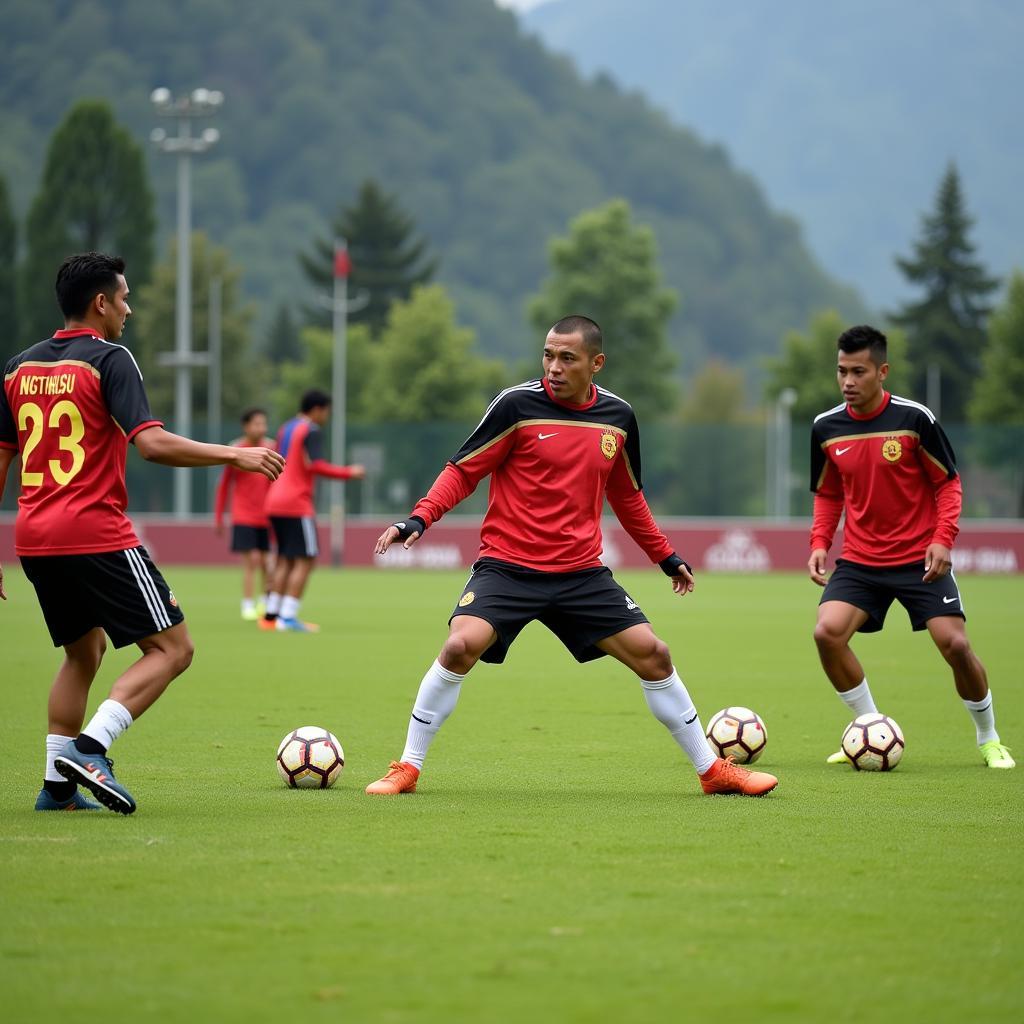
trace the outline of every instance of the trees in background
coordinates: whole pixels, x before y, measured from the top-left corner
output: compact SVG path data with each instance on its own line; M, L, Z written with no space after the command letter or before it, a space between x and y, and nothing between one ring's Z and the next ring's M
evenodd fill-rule
M348 283L350 300L365 292L365 305L355 304L349 316L350 322L367 324L374 336L384 329L392 302L409 299L415 287L430 282L437 268L437 259L428 257L426 240L416 235L416 221L402 210L395 196L384 192L374 180L365 180L360 188L355 203L341 208L332 226L333 237L315 239L311 252L299 254L300 265L308 281L319 294L329 299L333 291L335 238L346 239L351 265ZM308 308L308 323L322 327L330 326L332 314L326 302Z
M634 407L641 422L667 414L679 404L678 385L672 373L675 361L667 339L668 322L677 303L676 293L662 284L653 232L648 227L633 225L629 203L618 199L581 214L571 222L568 236L551 240L549 247L551 273L529 305L529 317L540 343L552 325L567 314L583 314L599 322L603 332L607 362L599 377L601 385L623 396Z
M988 325L989 341L982 360L982 368L968 407L971 423L990 427L979 434L981 456L991 465L1021 466L1021 448L1024 443L1024 363L1024 274L1016 270L1011 277L1004 302L993 313ZM1024 517L1024 478L1018 478L1017 516ZM997 429L1016 426L1015 430Z
M982 263L974 258L975 248L968 237L973 221L967 212L957 170L951 163L939 186L933 211L923 217L921 234L909 259L897 258L897 264L909 282L925 292L920 300L907 304L891 318L907 331L911 372L911 392L914 398L936 404L934 395L928 395L928 375L938 373L942 408L934 410L948 423L964 422L972 386L980 371L985 339L985 320L991 308L986 299L998 285L998 280L988 275Z
M225 422L233 423L243 407L264 403L269 385L270 371L267 363L254 357L252 332L253 310L241 302L240 284L241 270L233 264L226 249L213 245L203 233L192 234L192 348L198 352L208 352L210 343L210 282L217 278L221 283L222 410ZM174 406L174 370L159 365L159 353L174 351L175 346L176 242L172 242L165 258L156 265L151 281L135 291L134 312L126 332L126 343L135 355L146 380L147 390L154 413L163 418L171 418ZM194 418L198 422L206 422L209 373L200 369L193 371L192 397Z
M17 244L17 228L11 207L6 180L0 175L0 267L3 271L0 275L0 320L11 344L21 348L30 344L29 339L22 337L19 330L17 294L18 288L16 268Z
M28 213L25 232L26 254L22 277L21 332L27 343L49 336L61 323L54 296L54 279L59 265L70 253L95 250L118 254L126 260L129 285L135 290L149 279L152 267L155 220L153 198L147 177L142 149L129 132L116 123L111 107L102 101L83 100L72 107L52 137L47 154L41 185Z

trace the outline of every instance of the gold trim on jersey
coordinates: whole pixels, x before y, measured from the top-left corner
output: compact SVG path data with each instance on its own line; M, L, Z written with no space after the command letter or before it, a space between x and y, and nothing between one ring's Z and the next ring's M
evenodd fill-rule
M878 438L890 438L907 437L919 440L921 436L916 432L911 430L895 429L896 430L879 431L867 433L849 434L830 438L820 443L824 451L830 446L843 443Z
M583 427L601 430L606 433L613 432L625 439L627 435L625 430L610 424L587 422L554 418L538 418L518 421L481 446L460 459L455 464L460 465L477 457L518 429L540 426Z
M102 374L91 364L85 361L75 360L59 360L50 362L40 361L26 361L21 363L12 371L5 375L5 382L11 379L19 373L23 367L46 368L51 368L65 366L79 367L88 369L99 380Z
M941 462L925 448L922 445L919 450L936 465L940 469L949 477L950 472L950 468Z

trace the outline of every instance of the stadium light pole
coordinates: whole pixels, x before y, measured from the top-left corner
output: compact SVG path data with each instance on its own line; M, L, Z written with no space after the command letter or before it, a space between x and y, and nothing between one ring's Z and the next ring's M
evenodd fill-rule
M348 278L351 271L351 263L346 240L338 237L334 245L332 323L333 327L332 400L333 405L331 442L332 460L343 465L346 439L347 335L348 301ZM333 565L341 566L344 555L344 480L332 480L330 491L330 538Z
M791 411L797 400L797 391L790 386L780 392L775 405L775 490L774 515L776 519L788 518L790 510L791 434Z
M192 134L192 119L213 115L223 103L223 93L201 87L175 98L169 89L160 86L151 92L151 100L159 115L177 120L177 135L170 135L162 128L153 129L150 139L163 152L177 155L177 263L175 337L175 351L161 355L159 363L175 368L175 430L185 436L191 435L191 371L196 366L207 365L207 353L192 353L191 292L191 156L207 151L220 139L217 128L206 128L197 136ZM185 519L191 512L191 475L187 469L174 470L174 515Z

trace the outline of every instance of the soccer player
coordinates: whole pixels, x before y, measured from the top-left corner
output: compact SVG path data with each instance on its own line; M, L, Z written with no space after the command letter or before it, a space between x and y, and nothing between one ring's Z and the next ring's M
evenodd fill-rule
M989 768L1010 769L1016 764L996 731L992 697L984 668L967 639L962 598L952 568L951 552L958 530L962 491L951 444L931 411L919 403L888 393L883 386L889 371L886 336L869 325L850 328L838 337L838 381L844 402L816 417L811 432L811 488L815 495L808 567L811 580L823 588L814 636L824 671L854 717L877 711L862 665L848 644L854 633L880 631L891 603L897 599L907 611L914 631L926 629L952 670L955 686L975 726L980 754ZM826 572L826 557L845 508L844 547L830 578ZM827 758L829 763L847 762L840 750Z
M656 636L643 612L601 563L600 513L606 498L625 530L670 579L673 592L684 596L695 587L691 570L657 526L642 491L638 426L630 405L593 382L605 362L601 327L586 316L567 316L553 326L543 345L543 377L512 387L496 396L477 427L405 520L387 527L374 547L380 556L398 539L409 549L430 525L472 493L484 476L491 475L489 505L481 529L480 556L449 620L449 635L421 682L411 714L404 752L383 778L367 786L366 793L386 795L414 792L430 743L456 705L464 678L479 660L500 664L520 631L534 619L548 627L580 663L610 654L637 675L649 708L694 765L704 792L761 795L776 787L778 779L766 773L749 771L713 754L689 693L675 670L668 646Z
M363 465L337 466L324 460L322 428L329 420L332 398L321 390L311 389L302 396L299 413L280 428L277 439L277 449L288 461L280 478L268 491L265 506L275 538L276 558L265 613L258 623L262 630L317 632L319 627L298 618L301 602L319 550L313 496L315 477L321 476L333 479L360 479L366 474Z
M242 472L227 464L222 473L215 496L215 529L218 534L222 534L225 509L230 497L231 537L231 551L240 554L243 567L241 618L255 622L263 612L258 609L254 591L254 579L258 574L261 596L267 593L269 538L269 522L264 507L270 480L263 475ZM246 410L240 418L244 436L231 443L241 447L275 447L274 441L266 437L267 417L265 410L255 407Z
M136 536L126 512L125 462L130 441L147 461L185 467L226 464L275 479L285 460L268 448L204 444L167 432L150 411L140 372L128 348L115 344L130 313L124 260L92 251L65 259L56 277L56 295L66 326L7 362L0 397L0 495L16 453L21 458L21 492L15 528L15 549L36 592L53 643L65 652L49 695L44 782L35 804L37 810L97 809L76 790L81 784L113 811L131 815L137 803L115 776L106 750L190 664L194 650L177 600ZM143 655L115 680L108 696L83 729L88 695L106 649L105 633L117 648L136 643Z

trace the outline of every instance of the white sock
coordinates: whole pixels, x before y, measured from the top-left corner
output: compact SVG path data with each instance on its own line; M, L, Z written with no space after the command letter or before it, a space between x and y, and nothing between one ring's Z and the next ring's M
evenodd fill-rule
M853 713L855 718L865 714L878 712L865 677L857 686L850 690L843 692L836 691L839 697Z
M280 617L287 619L293 619L297 617L301 602L300 598L285 595L281 600L280 607Z
M454 709L460 693L460 685L465 676L446 670L436 659L421 681L410 719L406 742L401 761L410 763L421 769L430 745L441 726Z
M674 739L694 765L698 774L704 774L714 763L716 756L708 743L701 723L692 700L674 668L671 676L663 680L656 681L640 680L648 706L657 719L665 725Z
M963 704L973 720L975 725L978 745L993 741L999 742L999 736L995 727L993 700L991 691L980 701L963 700Z
M243 614L254 611L255 609L255 601L250 598L243 598L241 602L241 610Z
M282 594L275 592L270 592L267 597L266 602L266 609L265 614L270 615L275 615L279 613L282 600Z
M44 775L44 780L50 782L60 782L67 781L54 767L54 758L74 737L56 734L46 734L46 763Z
M86 727L82 730L83 734L95 740L108 750L112 743L132 724L133 719L128 709L118 702L111 699L103 701Z

